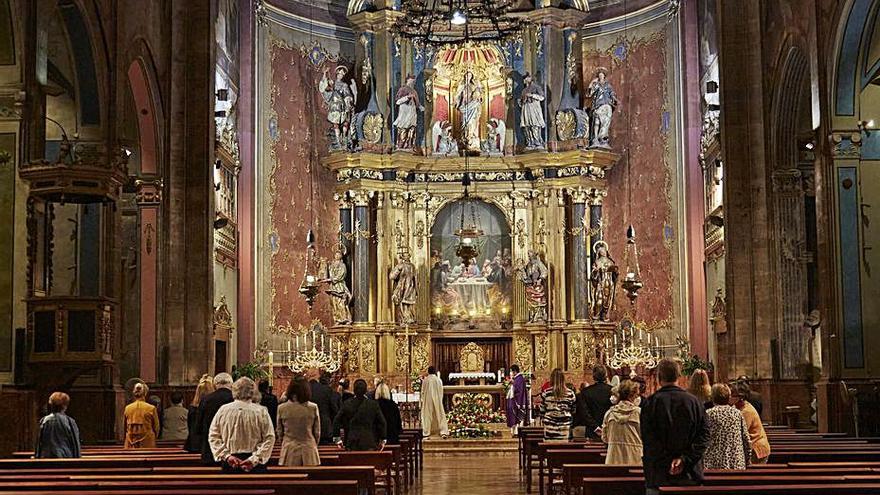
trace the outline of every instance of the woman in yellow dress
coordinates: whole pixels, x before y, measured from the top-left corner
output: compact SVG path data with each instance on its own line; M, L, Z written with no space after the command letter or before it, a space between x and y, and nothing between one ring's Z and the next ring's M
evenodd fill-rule
M144 401L149 388L143 383L137 383L133 388L134 401L124 409L125 429L125 448L155 448L159 427L158 413L156 407Z

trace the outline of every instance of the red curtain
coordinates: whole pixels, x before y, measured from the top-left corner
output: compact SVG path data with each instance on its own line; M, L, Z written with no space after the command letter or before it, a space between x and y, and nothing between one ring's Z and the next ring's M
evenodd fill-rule
M432 364L436 366L444 383L449 383L448 373L461 371L459 363L461 350L470 342L474 342L484 349L484 371L495 372L501 368L507 369L511 360L511 339L507 338L495 339L484 339L474 338L462 339L455 338L451 339L432 339L433 359Z

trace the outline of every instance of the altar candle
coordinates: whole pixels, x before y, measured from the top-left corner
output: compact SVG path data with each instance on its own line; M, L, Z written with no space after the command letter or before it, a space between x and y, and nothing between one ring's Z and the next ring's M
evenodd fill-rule
M274 354L272 351L269 351L268 356L268 360L269 375L268 377L269 385L271 388L273 384Z
M287 342L287 350L289 356L291 353L291 343L289 339ZM297 341L297 348L299 347L298 340L298 336L296 337Z
M613 338L614 347L616 348L617 346L617 337L616 333L614 333Z
M312 347L314 350L315 346L315 333L314 328L311 332Z

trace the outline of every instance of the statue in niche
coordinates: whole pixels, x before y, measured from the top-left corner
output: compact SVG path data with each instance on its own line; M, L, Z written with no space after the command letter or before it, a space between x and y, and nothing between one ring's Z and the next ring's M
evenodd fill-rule
M397 116L393 124L397 130L396 141L396 148L400 150L413 150L415 143L415 137L418 118L418 112L423 112L425 107L420 104L419 96L414 87L416 79L414 75L411 74L407 76L405 85L398 90L396 97L396 103L398 106L398 111Z
M588 95L591 99L592 139L590 145L592 147L601 147L606 148L610 147L609 142L609 131L612 120L613 112L618 104L618 100L612 86L607 80L607 68L601 67L597 69L596 75L590 83L588 87Z
M546 285L548 274L548 268L535 251L529 250L528 255L529 260L526 264L519 260L517 270L520 281L524 284L527 303L529 309L528 316L528 323L539 323L547 321L547 298Z
M331 143L331 149L336 150L346 149L351 142L350 132L357 90L356 84L352 81L350 85L343 80L349 72L345 66L340 65L335 69L336 79L332 82L328 77L328 68L324 69L322 78L319 84L319 90L328 107L327 119L332 125L334 133L335 142Z
M453 136L452 131L452 124L447 120L441 120L434 123L432 128L433 150L433 154L446 156L458 154L458 145Z
M399 255L398 264L391 270L390 279L394 284L392 294L392 302L397 308L398 324L403 325L408 325L415 324L416 322L412 309L416 303L417 297L417 287L416 270L413 264L410 260L410 252L406 249L402 249Z
M592 318L601 321L608 321L613 306L618 276L618 267L608 252L608 244L603 241L597 241L593 246L593 250L596 255L596 259L593 263L590 276L591 307L590 312Z
M503 120L495 118L491 118L487 124L488 132L488 139L487 139L483 150L490 156L503 156L505 145L506 125Z
M521 108L521 119L520 124L523 130L526 140L526 150L544 149L545 145L543 136L545 125L545 121L543 111L543 103L545 96L543 88L534 82L531 74L526 73L524 77L524 87L520 95L519 101Z
M467 150L480 150L480 131L479 129L483 98L481 85L475 78L471 71L467 71L464 76L464 81L460 84L455 98L456 104L456 108L460 111L461 117L461 139Z
M726 302L722 288L718 287L717 291L711 307L711 315L710 320L713 331L717 334L722 334L727 332L727 317Z
M320 281L329 284L329 286L326 292L331 298L331 309L334 322L338 325L343 325L350 324L352 320L350 309L351 293L346 284L347 269L343 259L345 253L341 250L337 250L334 255L334 260L328 265L325 278Z

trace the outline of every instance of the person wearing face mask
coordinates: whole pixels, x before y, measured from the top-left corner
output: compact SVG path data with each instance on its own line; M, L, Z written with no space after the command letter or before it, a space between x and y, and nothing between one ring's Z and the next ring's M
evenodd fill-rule
M616 388L617 401L607 412L604 416L601 431L601 438L608 446L606 464L625 465L637 465L641 463L642 455L642 443L640 431L640 409L639 384L629 380L624 380Z

